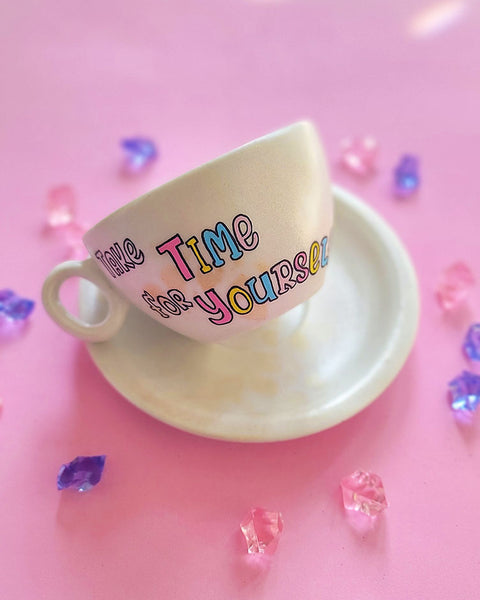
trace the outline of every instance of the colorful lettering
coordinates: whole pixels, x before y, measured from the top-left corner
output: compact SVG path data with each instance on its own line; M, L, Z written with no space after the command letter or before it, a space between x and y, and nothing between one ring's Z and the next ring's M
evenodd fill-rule
M247 215L239 214L233 219L232 226L237 242L241 248L247 251L255 250L259 243L259 236L257 232L253 231L253 226L251 221ZM244 231L242 231L242 225L244 225ZM247 239L251 237L250 241Z
M310 260L309 269L311 274L313 275L317 273L319 269L320 246L318 242L314 241L311 246L310 251Z
M285 260L280 261L271 267L270 272L276 276L278 288L278 294L281 295L285 293L296 285L296 280L292 278L293 272L293 268L291 264L288 260L284 259Z
M308 257L305 251L298 252L295 257L293 263L295 270L299 273L296 278L297 283L303 283L308 277L310 273L307 265L308 263Z
M194 235L188 240L186 241L186 245L191 249L201 268L201 273L207 273L212 271L212 267L208 264L205 261L197 246L198 240Z
M184 259L179 249L179 246L183 245L183 241L179 234L176 235L156 247L157 252L161 255L168 252L179 272L185 281L189 281L195 277Z
M233 286L229 291L227 296L229 303L231 307L236 313L241 314L248 314L253 308L253 301L250 295L242 288L238 286ZM237 296L240 296L246 300L246 306L241 306L237 301Z
M202 233L202 238L206 248L210 254L215 267L219 267L224 265L225 261L219 256L218 251L223 252L227 251L227 244L230 249L230 258L233 260L238 260L243 256L243 252L237 248L236 242L230 231L224 223L219 222L214 230L205 229Z
M206 291L205 294L209 302L208 304L200 295L195 296L194 299L198 306L208 313L219 317L217 318L209 317L209 321L216 325L224 325L229 323L233 320L233 315L228 307L220 298L213 288Z
M262 304L268 301L272 301L276 300L278 296L275 294L269 272L265 272L259 276L259 280L263 286L264 294L261 298L257 291L255 286L257 279L256 277L252 277L245 282L245 284L248 288L250 293L257 304Z
M328 265L328 259L326 247L327 247L328 239L326 235L321 241L322 250L321 261L321 267L324 268Z

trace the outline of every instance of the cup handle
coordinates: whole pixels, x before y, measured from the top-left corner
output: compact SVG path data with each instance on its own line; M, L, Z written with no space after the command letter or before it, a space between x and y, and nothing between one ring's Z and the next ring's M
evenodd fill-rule
M104 341L110 338L119 330L125 319L129 304L107 281L94 262L92 258L81 261L68 261L60 264L53 269L44 282L42 290L42 302L47 312L54 321L67 332L83 340L94 342ZM86 279L98 287L108 302L108 312L104 320L97 324L89 324L72 315L61 302L59 292L62 284L70 277L78 277Z

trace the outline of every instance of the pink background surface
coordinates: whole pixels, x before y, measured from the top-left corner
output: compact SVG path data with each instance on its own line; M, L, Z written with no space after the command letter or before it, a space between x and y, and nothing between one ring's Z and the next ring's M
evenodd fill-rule
M66 256L61 240L43 233L46 191L57 183L71 183L79 195L79 218L92 224L118 206L178 174L255 137L305 116L318 123L331 162L333 179L356 192L388 219L408 247L418 271L422 295L422 317L416 346L400 375L383 395L364 412L331 430L291 442L253 445L231 444L195 437L159 423L132 407L104 381L81 344L51 323L39 303L23 336L0 341L0 394L5 403L0 418L0 597L7 599L243 599L424 598L468 600L478 597L480 536L480 422L464 427L455 421L446 403L446 382L467 365L459 349L467 326L478 314L478 288L469 307L453 318L444 318L432 295L441 269L461 257L480 275L478 169L480 86L479 7L464 2L464 17L436 35L411 36L409 25L418 12L432 4L410 0L256 2L244 0L101 2L18 1L2 6L0 63L2 76L0 219L1 284L38 301L43 277ZM338 485L340 478L361 466L382 475L391 506L372 531L358 532L345 518ZM247 564L238 524L251 505L283 511L285 531L270 569L260 573ZM381 145L378 176L361 183L336 167L338 144L344 135L374 133ZM58 465L78 455L107 453L105 476L98 487L84 495L55 490ZM119 138L140 133L156 138L163 156L151 171L134 179L119 176ZM389 194L391 168L402 152L418 153L422 162L423 187L418 197L401 203Z

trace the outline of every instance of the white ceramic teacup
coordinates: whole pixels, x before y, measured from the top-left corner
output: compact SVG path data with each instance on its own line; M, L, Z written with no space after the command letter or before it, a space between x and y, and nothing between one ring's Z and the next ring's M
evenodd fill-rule
M310 122L302 121L240 147L153 190L117 210L90 229L82 239L91 256L83 261L71 261L60 264L50 273L43 286L42 299L47 312L62 328L83 340L98 341L109 339L121 326L131 303L167 327L198 341L213 342L250 330L306 301L322 286L328 261L329 237L333 219L333 204L325 157L314 127ZM66 310L58 298L61 285L69 277L83 277L99 287L108 301L109 311L103 322L92 325L81 321Z

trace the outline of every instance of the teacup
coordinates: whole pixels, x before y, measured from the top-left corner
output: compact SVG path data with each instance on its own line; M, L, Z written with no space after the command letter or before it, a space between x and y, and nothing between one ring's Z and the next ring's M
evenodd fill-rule
M83 240L90 255L86 260L65 262L54 268L44 283L42 297L47 313L66 331L84 340L101 341L109 339L121 326L132 304L162 324L190 338L203 342L215 342L255 328L303 303L322 287L328 262L329 237L333 219L333 203L324 153L314 127L310 122L302 121L246 144L155 189L120 208L98 223L85 234ZM102 323L88 324L69 313L58 298L62 282L71 277L82 277L94 283L106 297L109 308Z

